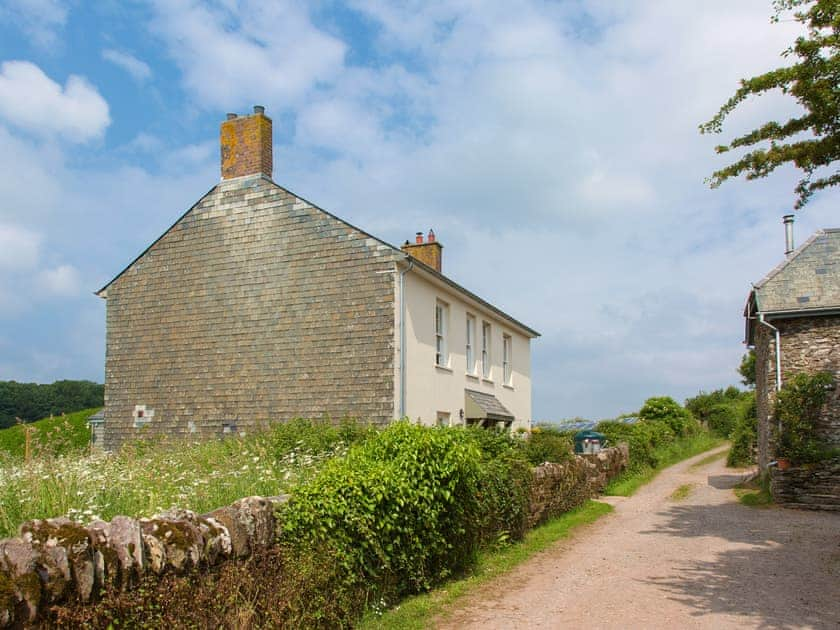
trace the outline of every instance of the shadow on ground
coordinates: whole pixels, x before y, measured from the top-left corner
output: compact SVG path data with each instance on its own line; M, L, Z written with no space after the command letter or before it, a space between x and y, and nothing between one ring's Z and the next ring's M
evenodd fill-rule
M664 533L681 537L718 537L744 546L718 554L713 562L686 559L674 568L674 574L645 580L669 593L671 598L693 609L698 617L713 612L744 616L746 623L762 628L837 628L840 624L840 514L805 512L779 508L767 509L749 508L737 503L674 506L660 513L667 518L664 527L643 534ZM732 474L708 478L714 488L730 488Z

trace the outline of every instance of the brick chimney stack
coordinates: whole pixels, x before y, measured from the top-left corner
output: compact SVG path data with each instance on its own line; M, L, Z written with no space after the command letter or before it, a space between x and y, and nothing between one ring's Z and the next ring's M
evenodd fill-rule
M410 243L407 239L400 249L414 258L440 272L442 271L442 252L443 246L436 241L436 237L433 230L430 229L427 237L424 243L424 237L422 232L417 232L415 238L415 243Z
M249 175L263 174L271 179L273 169L272 120L264 114L264 107L254 105L253 114L241 116L229 113L220 128L221 168L222 180Z

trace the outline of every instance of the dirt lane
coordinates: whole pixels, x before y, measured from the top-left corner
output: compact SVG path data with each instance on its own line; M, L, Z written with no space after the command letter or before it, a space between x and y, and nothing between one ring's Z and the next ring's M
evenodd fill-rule
M731 489L742 475L725 468L723 459L703 466L691 466L708 455L704 454L668 469L630 498L605 498L615 506L615 512L483 588L481 595L472 597L436 626L443 629L456 628L508 629L513 628L823 628L840 629L840 514L746 507L737 502ZM679 502L671 498L672 491L685 484L693 484L690 494Z

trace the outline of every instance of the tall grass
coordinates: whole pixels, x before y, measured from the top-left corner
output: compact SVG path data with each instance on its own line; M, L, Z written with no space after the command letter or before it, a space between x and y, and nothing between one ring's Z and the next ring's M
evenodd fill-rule
M355 424L336 427L323 423L300 420L274 426L266 431L244 438L236 437L200 443L173 442L159 444L140 442L128 445L116 454L99 453L84 457L75 455L41 456L26 464L8 455L0 465L0 538L14 535L20 524L30 519L65 516L84 523L100 518L107 520L117 515L146 516L177 506L203 512L228 504L241 497L252 495L270 496L284 493L292 484L319 468L325 460L345 452L348 444L363 437L368 430Z

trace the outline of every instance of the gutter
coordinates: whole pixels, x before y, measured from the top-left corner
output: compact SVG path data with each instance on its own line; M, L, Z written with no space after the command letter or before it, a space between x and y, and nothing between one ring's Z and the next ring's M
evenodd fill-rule
M400 395L399 416L401 419L406 417L406 327L405 323L406 311L405 288L405 275L411 270L414 265L413 257L408 256L408 265L404 270L400 272L400 306L401 310L400 319Z
M782 385L781 372L781 358L780 335L779 329L765 321L763 313L758 313L758 321L769 328L774 331L775 337L775 347L776 379L776 392L780 391Z

